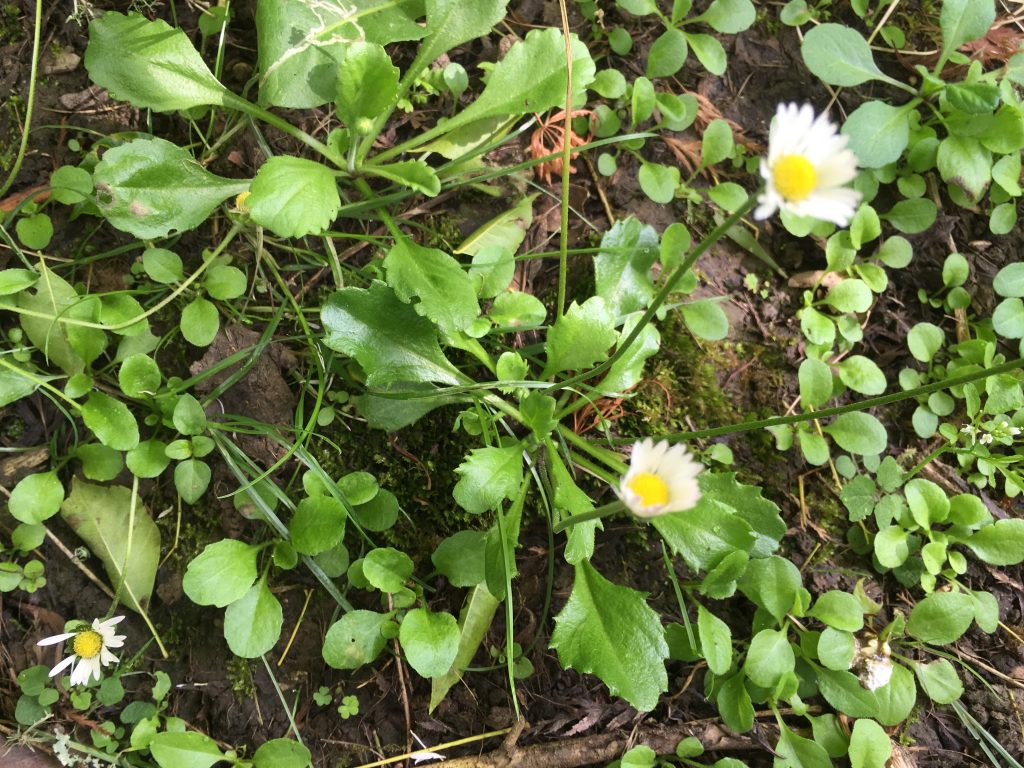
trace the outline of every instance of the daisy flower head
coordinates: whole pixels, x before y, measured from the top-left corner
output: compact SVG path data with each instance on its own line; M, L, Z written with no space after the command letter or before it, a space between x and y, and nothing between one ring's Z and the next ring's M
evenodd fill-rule
M52 645L70 640L71 654L50 670L49 676L54 677L70 666L74 665L70 676L70 685L86 684L94 676L98 682L102 675L102 667L118 662L118 658L108 649L122 647L126 636L115 634L114 626L126 618L122 615L102 621L94 619L91 626L83 623L77 631L51 636L38 641L37 645L42 646Z
M755 219L766 219L780 209L798 216L807 216L845 226L853 216L861 196L859 192L845 186L857 176L857 158L846 146L849 137L837 133L837 128L824 113L816 117L811 105L780 104L770 127L767 158L761 160L761 174L766 182L766 189L758 199L759 204L754 213Z
M633 445L629 468L621 480L618 493L624 503L634 515L645 518L686 510L695 506L701 497L697 477L704 467L693 459L682 445L671 445L666 441L655 442L648 438Z

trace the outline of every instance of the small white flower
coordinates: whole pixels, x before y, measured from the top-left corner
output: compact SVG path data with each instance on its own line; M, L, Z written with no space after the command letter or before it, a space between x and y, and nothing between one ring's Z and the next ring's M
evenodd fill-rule
M824 113L816 118L811 105L780 104L770 128L767 158L761 161L761 174L766 181L766 188L754 213L755 219L764 219L781 209L798 216L807 216L845 226L853 216L861 196L859 192L844 186L857 176L857 157L846 146L848 138L838 133L835 126Z
M126 636L115 634L114 626L123 620L125 616L116 616L102 622L98 619L94 619L91 626L85 624L77 632L65 633L45 638L36 644L40 646L47 646L70 640L72 653L51 669L49 675L54 677L77 661L71 672L70 685L86 684L94 676L98 682L102 675L102 667L118 662L118 658L108 649L122 647Z
M705 467L692 459L683 445L670 445L666 440L655 444L650 437L633 445L629 469L620 481L619 496L632 513L640 517L648 517L690 509L696 505L701 496L697 476Z
M980 436L978 442L983 445L987 445L993 443L993 435L990 433L985 433Z

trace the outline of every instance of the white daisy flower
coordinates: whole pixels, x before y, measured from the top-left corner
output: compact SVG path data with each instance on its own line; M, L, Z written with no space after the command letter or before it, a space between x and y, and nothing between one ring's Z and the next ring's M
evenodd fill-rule
M860 193L844 186L857 176L857 159L853 152L846 148L848 137L840 134L824 113L816 118L811 105L780 104L770 128L767 158L761 160L761 174L766 181L766 189L758 199L759 205L753 214L756 219L765 219L780 209L795 215L830 221L844 227L853 216L861 197Z
M71 640L71 655L61 661L49 673L50 677L54 677L70 666L78 662L71 671L70 685L86 684L94 676L98 682L102 675L102 667L118 662L118 658L108 649L122 647L126 636L115 634L114 626L123 620L125 616L116 616L102 622L98 619L94 619L91 626L85 624L76 632L65 633L45 638L36 644L40 646L47 646Z
M686 510L695 506L701 497L697 476L705 468L693 459L682 445L671 445L666 441L655 443L648 438L633 445L629 469L620 482L619 496L632 513L643 518Z

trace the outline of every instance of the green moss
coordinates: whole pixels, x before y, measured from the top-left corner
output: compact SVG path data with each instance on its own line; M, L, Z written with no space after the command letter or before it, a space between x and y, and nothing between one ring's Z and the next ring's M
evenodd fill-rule
M231 685L233 691L239 700L254 697L256 690L253 675L253 671L249 661L234 656L226 665L226 676Z

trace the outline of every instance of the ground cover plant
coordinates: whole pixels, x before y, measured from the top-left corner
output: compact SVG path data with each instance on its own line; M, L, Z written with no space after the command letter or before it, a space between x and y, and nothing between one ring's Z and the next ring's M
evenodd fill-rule
M420 764L467 766L1021 766L1024 621L1022 490L1024 280L1017 215L1024 136L1024 10L1002 0L791 2L388 0L171 3L10 3L0 8L0 53L12 73L0 131L1 440L0 589L3 759L33 765L286 768Z

